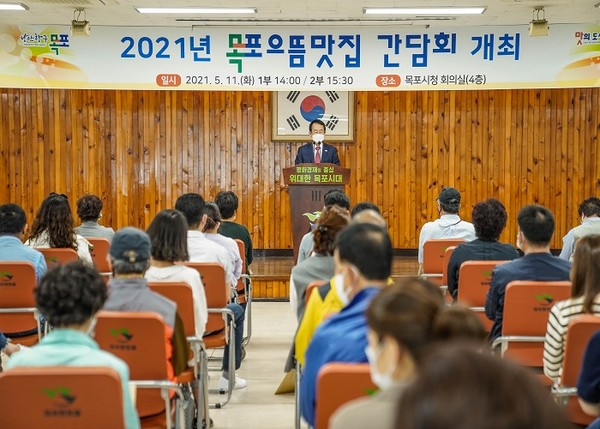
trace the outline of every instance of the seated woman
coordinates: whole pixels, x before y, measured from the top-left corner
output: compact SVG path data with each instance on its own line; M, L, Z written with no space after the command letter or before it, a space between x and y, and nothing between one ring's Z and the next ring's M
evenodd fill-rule
M33 248L70 248L75 250L82 261L88 265L93 266L93 262L90 252L90 243L83 237L75 233L74 228L74 221L67 197L63 194L59 194L52 192L43 201L34 219L29 238L25 244Z
M594 235L581 238L577 241L571 273L571 298L563 301L556 302L550 311L544 345L543 362L544 374L554 379L558 379L561 374L568 323L572 317L583 314L600 315L600 236Z
M304 312L306 292L309 284L314 281L327 281L335 275L333 254L335 245L335 239L337 235L342 229L348 225L350 218L345 210L334 205L324 209L319 219L316 227L313 233L314 237L314 245L313 249L314 255L301 262L292 269L290 280L290 304L298 319L300 321Z
M84 237L97 238L106 238L110 243L115 233L113 229L109 227L105 227L99 224L99 221L102 216L102 212L103 206L102 202L98 196L87 194L77 200L77 213L82 222L82 223L79 227L75 228L76 233Z
M107 352L100 350L98 345L90 336L95 324L95 315L103 306L107 298L107 288L102 278L95 269L84 265L80 260L51 270L42 279L36 291L36 306L47 318L54 329L37 344L30 349L22 350L11 358L6 368L33 366L105 366L114 369L120 376L122 385L125 416L125 428L134 429L141 427L128 387L129 369L123 361Z
M425 352L430 345L436 342L461 339L483 345L486 337L485 329L476 315L466 308L459 306L447 307L438 287L423 279L409 278L399 284L385 287L371 302L366 312L368 328L368 345L365 351L370 364L372 381L381 389L377 394L351 402L340 408L331 418L330 429L356 429L368 427L377 421L377 428L392 428L398 399L408 384L419 372Z
M150 282L183 282L191 285L194 304L194 317L196 336L203 337L208 316L206 296L199 272L180 263L188 260L187 229L187 222L182 213L176 210L163 210L157 214L147 230L151 243L151 264L144 277Z
M566 419L562 411L539 381L525 369L509 361L498 358L462 344L454 344L438 348L427 357L418 376L405 390L396 406L396 420L395 429L445 429L449 428L472 429L529 429L533 428L556 429L568 429L573 428Z

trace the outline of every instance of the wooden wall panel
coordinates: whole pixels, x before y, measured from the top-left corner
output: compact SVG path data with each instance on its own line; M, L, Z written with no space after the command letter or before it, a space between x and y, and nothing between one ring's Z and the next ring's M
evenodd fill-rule
M271 143L271 92L116 91L0 89L0 201L21 203L31 219L42 198L50 191L65 192L74 204L77 197L87 192L99 194L106 204L103 222L117 228L127 225L146 227L158 210L171 207L179 194L198 191L210 200L221 189L232 189L242 198L238 220L250 227L256 249L291 249L289 198L281 179L281 170L292 164L299 143ZM455 186L463 192L463 216L469 219L472 206L480 200L494 195L506 204L510 218L503 240L515 241L517 209L528 203L546 204L557 216L557 232L552 247L560 248L562 235L578 222L576 210L581 199L599 192L598 134L600 123L600 88L538 90L406 92L356 92L355 97L355 142L337 144L343 164L353 170L348 192L353 202L369 199L380 205L390 224L395 248L416 248L420 225L436 216L435 199L441 186Z

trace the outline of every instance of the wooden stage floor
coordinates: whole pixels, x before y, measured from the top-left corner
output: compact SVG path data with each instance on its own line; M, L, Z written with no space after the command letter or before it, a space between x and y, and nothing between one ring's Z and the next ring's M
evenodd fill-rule
M252 279L253 289L253 298L259 300L285 300L289 299L289 276L294 265L292 257L266 257L264 258L255 258L251 266L253 273ZM417 275L418 267L417 257L394 257L392 269L392 277L394 278Z

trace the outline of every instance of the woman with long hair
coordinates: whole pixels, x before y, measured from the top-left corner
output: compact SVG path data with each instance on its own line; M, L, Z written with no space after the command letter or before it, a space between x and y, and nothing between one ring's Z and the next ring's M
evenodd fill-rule
M88 265L93 266L93 262L90 252L90 243L83 237L75 233L74 228L74 221L70 206L66 195L52 192L43 200L33 222L29 238L25 244L33 248L69 248L75 250L82 261Z
M591 235L580 238L576 243L576 250L573 256L573 263L570 276L572 284L571 289L571 298L563 301L556 302L550 311L544 345L543 362L544 373L551 378L558 379L561 375L567 329L569 321L572 317L583 314L591 314L600 316L600 235Z

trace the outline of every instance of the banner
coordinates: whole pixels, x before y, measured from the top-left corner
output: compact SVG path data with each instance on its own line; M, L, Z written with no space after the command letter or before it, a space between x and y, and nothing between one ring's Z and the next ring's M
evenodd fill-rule
M38 88L184 89L213 90L287 90L310 91L343 90L408 90L506 88L540 88L596 86L600 83L600 24L553 24L547 37L529 37L527 26L419 28L385 25L375 27L206 27L183 28L167 27L92 27L91 37L71 37L69 26L0 26L0 86Z

